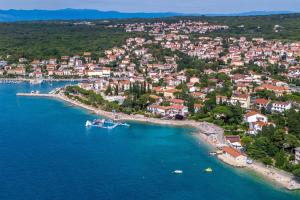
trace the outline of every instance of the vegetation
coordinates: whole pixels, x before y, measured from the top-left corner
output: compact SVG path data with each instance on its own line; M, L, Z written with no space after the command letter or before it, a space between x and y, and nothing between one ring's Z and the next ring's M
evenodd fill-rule
M96 24L92 26L82 25L74 25L73 21L64 22L62 21L36 22L0 23L0 55L5 56L10 54L12 60L24 56L30 59L56 57L58 58L63 55L68 55L81 54L85 51L90 51L94 53L94 56L102 54L104 49L108 49L114 46L122 44L127 37L137 35L147 36L143 33L127 33L121 28L106 28L107 25L121 23L148 22L164 21L167 22L176 22L179 20L198 20L207 21L211 23L228 25L231 29L208 33L206 35L213 36L220 36L225 38L245 36L249 38L258 37L263 37L267 39L300 40L300 14L288 14L286 15L256 16L238 17L174 17L155 19L137 19L113 20L108 23L101 21L92 21ZM190 65L201 66L203 63L195 63L187 57L183 57L180 66L186 66ZM273 26L280 25L276 33ZM158 59L161 58L157 52ZM193 36L197 37L200 36L196 34Z
M25 57L29 59L43 59L53 57L59 58L64 55L74 55L78 54L81 55L87 51L92 52L94 57L97 56L102 55L104 50L111 48L114 46L121 46L128 37L138 35L134 33L126 33L123 29L119 28L110 29L101 24L97 24L93 26L81 25L74 25L73 23L61 22L29 22L27 23L0 23L0 55L4 56L8 55L12 55L10 60L13 61L20 57Z
M248 155L253 158L259 160L268 165L272 165L284 170L292 172L300 178L299 168L300 170L300 165L293 165L294 158L293 154L294 148L299 147L300 145L300 126L299 121L300 113L293 110L287 111L283 114L275 114L271 117L274 121L274 125L267 126L263 128L261 132L255 136L245 138L245 142L244 144Z
M81 88L77 86L67 86L65 90L65 95L78 101L85 104L90 105L96 108L100 108L107 111L111 111L114 110L126 113L126 114L139 113L143 113L146 109L149 104L154 101L150 97L149 90L144 85L136 84L132 84L127 92L127 97L122 105L117 102L110 102L104 99L101 94L96 94L94 91L90 90L89 91ZM110 94L116 93L116 88L110 88L109 86L105 93Z

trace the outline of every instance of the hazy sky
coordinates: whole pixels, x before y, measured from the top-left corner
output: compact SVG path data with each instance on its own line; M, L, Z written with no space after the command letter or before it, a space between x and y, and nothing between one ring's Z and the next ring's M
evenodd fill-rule
M232 13L250 11L300 11L300 0L0 0L0 9L51 9L74 8L88 8L102 10L113 10L129 12L137 12L141 11L146 12L152 12L171 11L187 13L201 13L205 14L210 13Z

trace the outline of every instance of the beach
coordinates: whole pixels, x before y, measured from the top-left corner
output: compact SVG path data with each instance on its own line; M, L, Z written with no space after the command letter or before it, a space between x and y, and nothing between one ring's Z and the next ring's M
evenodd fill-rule
M224 130L216 125L206 122L198 122L191 120L184 120L180 121L174 120L165 120L157 118L152 118L146 117L142 115L129 115L122 113L118 113L108 112L79 102L75 100L71 99L67 97L61 92L57 94L42 94L20 93L16 95L20 96L44 97L57 99L71 104L85 109L103 117L112 119L116 119L123 121L134 121L144 123L150 123L162 125L175 126L186 126L191 127L196 129L197 131L198 138L210 145L214 150L225 145L224 136ZM258 162L254 162L251 164L247 164L245 168L253 171L271 181L277 185L286 189L291 190L300 190L300 183L296 181L293 175L283 171L263 165L263 164ZM222 156L221 160L225 163L230 165L234 167L238 167Z

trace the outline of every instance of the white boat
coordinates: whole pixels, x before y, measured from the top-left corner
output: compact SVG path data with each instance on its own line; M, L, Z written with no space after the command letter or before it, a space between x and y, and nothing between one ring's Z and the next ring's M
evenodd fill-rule
M31 94L39 94L41 92L37 91L31 91Z
M174 173L177 174L182 174L184 172L181 170L175 170Z
M35 84L40 84L44 81L41 79L32 79L31 81L30 79L30 84L37 85Z
M252 160L248 158L246 161L247 164L253 164L253 160Z
M92 122L90 121L86 121L86 122L85 126L88 127L92 126Z
M208 167L210 168L206 168L205 171L206 172L210 173L213 172L212 168Z

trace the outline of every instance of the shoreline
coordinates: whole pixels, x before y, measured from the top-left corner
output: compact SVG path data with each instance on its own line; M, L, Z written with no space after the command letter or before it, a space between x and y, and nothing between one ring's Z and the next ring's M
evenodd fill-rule
M43 82L70 82L87 81L91 81L94 79L84 78L67 78L57 79L53 79L45 78L47 79L42 79ZM8 78L0 77L0 83L12 83L16 82L14 83L28 82L38 80L34 78Z
M102 110L79 102L71 99L62 94L36 94L20 93L16 95L19 96L45 97L60 100L89 111L97 115L111 119L115 119L116 114L118 116L118 120L127 121L131 121L143 123L149 123L153 124L173 126L182 127L191 127L196 129L195 134L198 139L205 143L210 147L216 151L217 147L225 143L224 138L224 133L223 129L213 124L206 122L198 122L190 120L179 121L171 120L164 120L157 118L149 118L142 115L129 115L122 113L114 113ZM244 168L248 170L254 171L254 172L279 186L288 190L300 190L300 183L294 179L296 178L292 174L280 170L275 168L266 166L261 163L255 161L251 164L247 164ZM225 159L220 159L217 157L215 157L224 163L233 167L237 167Z

